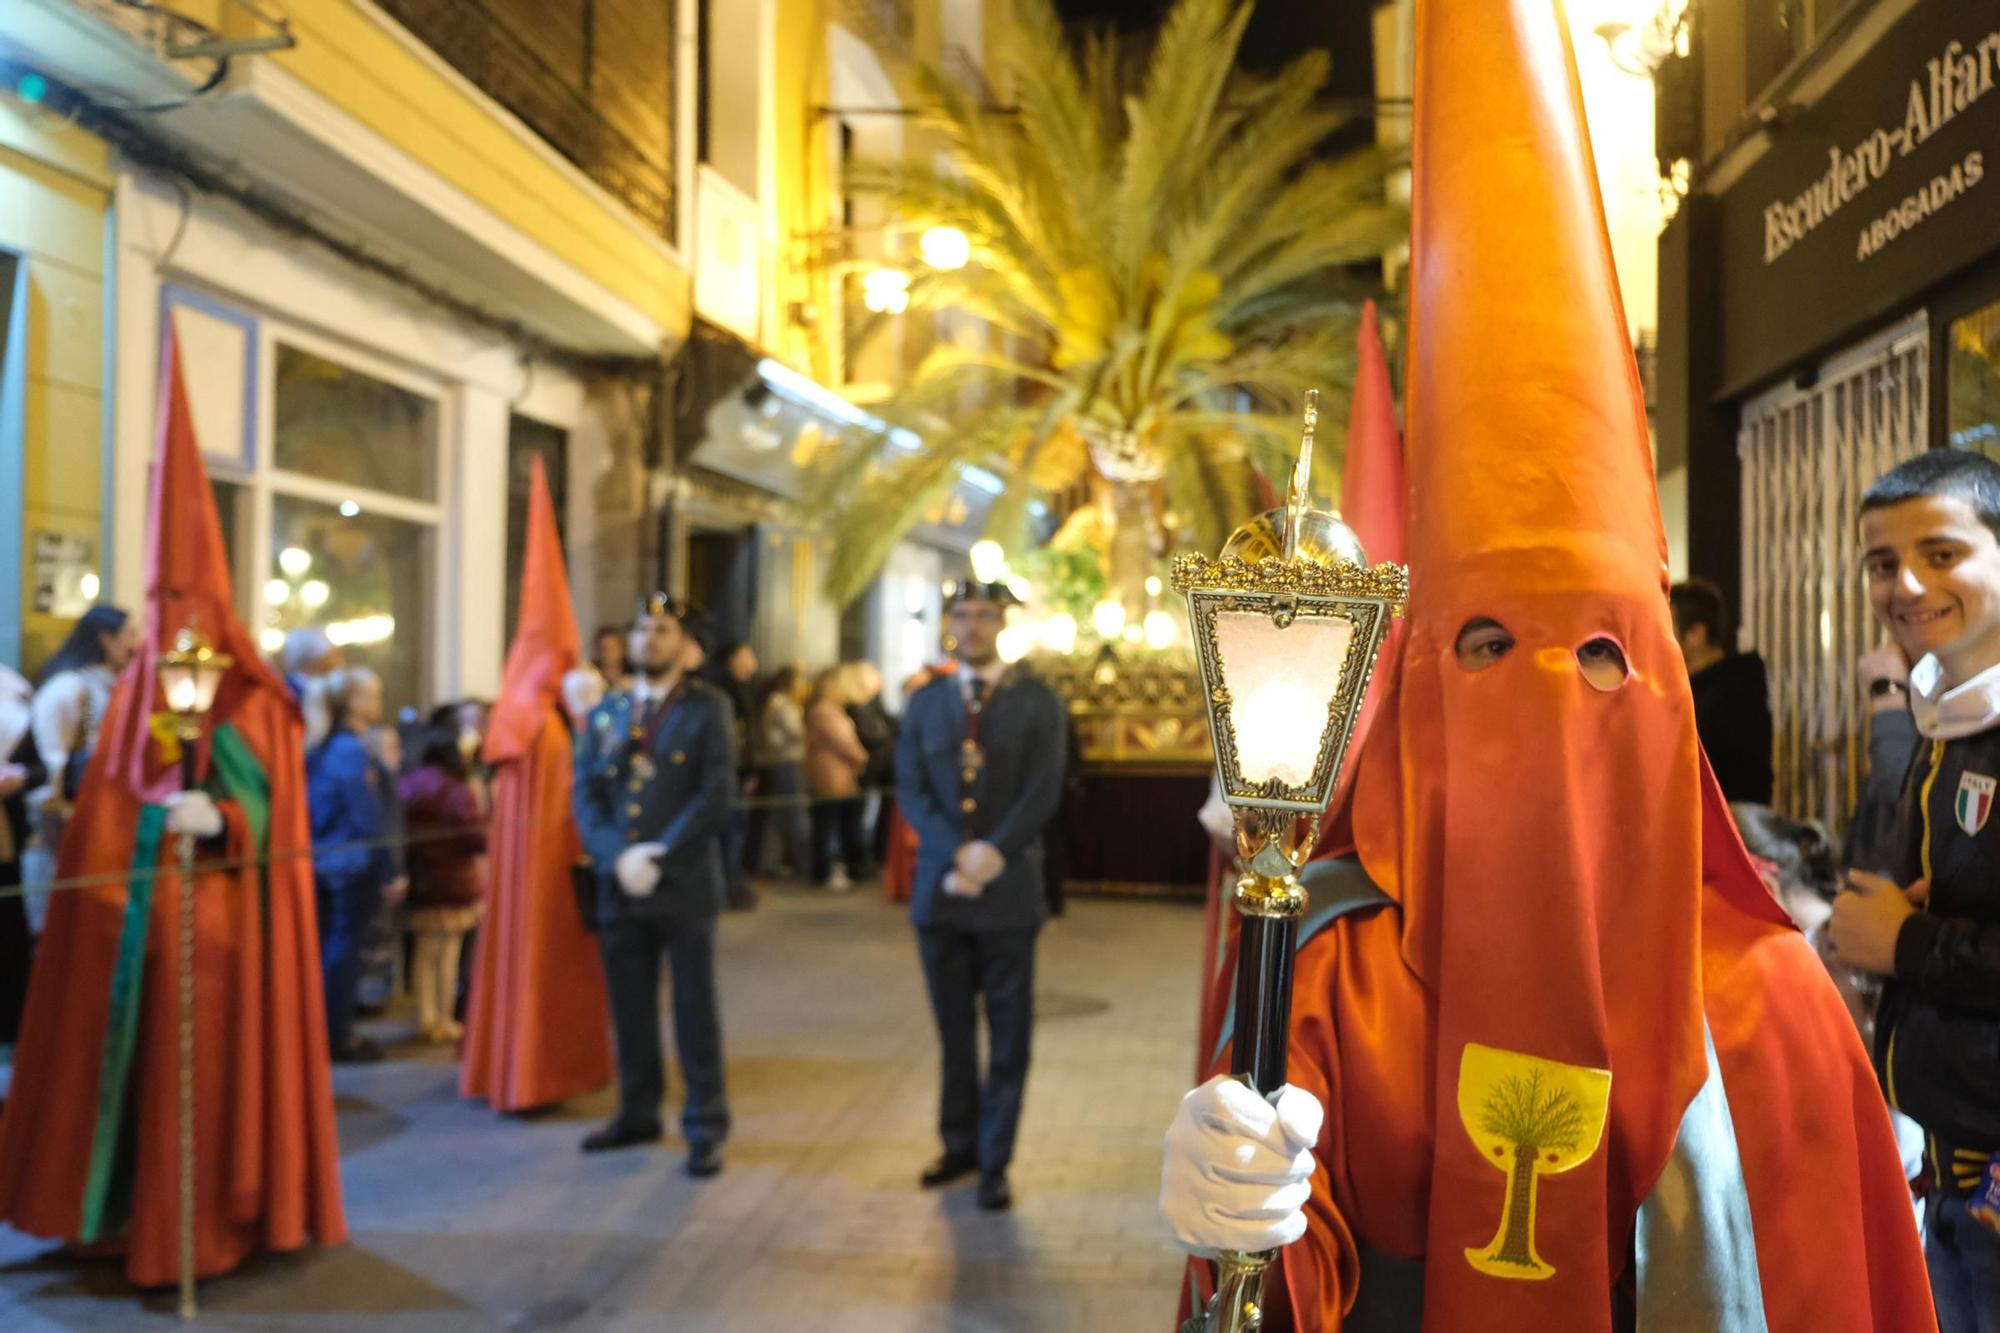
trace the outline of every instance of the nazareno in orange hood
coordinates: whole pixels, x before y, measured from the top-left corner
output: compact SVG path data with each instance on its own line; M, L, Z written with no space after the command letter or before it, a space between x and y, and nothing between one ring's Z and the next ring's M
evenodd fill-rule
M1425 1327L1609 1329L1608 1290L1628 1263L1633 1217L1670 1153L1684 1110L1707 1076L1698 944L1705 821L1739 891L1762 897L1700 756L1687 677L1670 625L1666 556L1640 384L1616 280L1565 22L1553 0L1422 0L1418 14L1410 362L1406 420L1412 589L1399 661L1386 672L1381 713L1362 757L1355 798L1357 848L1372 878L1401 903L1405 960L1436 998L1438 1031ZM1461 1064L1469 1044L1499 1051L1526 1071L1538 1060L1611 1075L1602 1141L1530 1191L1534 1245L1552 1273L1483 1271L1470 1255L1494 1238L1509 1178L1461 1121ZM1460 629L1476 617L1499 621L1516 639L1511 653L1481 672L1461 668L1454 649ZM1607 691L1584 679L1576 650L1600 636L1620 646L1630 674Z

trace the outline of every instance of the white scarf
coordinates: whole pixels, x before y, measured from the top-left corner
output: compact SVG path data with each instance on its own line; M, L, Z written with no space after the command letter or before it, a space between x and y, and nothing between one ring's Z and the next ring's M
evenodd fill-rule
M17 673L6 667L0 665L0 763L7 763L31 726L33 687Z
M9 763L16 749L31 727L33 687L23 678L10 669L0 665L0 764ZM16 860L20 849L15 846L11 826L4 816L0 816L0 863Z
M1980 733L2000 725L2000 663L1986 669L1961 684L1946 687L1944 667L1935 655L1927 655L1910 670L1912 716L1921 735L1934 740L1952 740Z

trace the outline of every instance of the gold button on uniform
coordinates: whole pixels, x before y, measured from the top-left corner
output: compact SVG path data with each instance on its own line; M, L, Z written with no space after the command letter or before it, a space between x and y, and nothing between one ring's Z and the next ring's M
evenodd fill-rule
M628 816L636 818L642 813L642 806L637 802L628 805L627 810Z
M971 813L976 809L977 803L973 798L966 798L961 801L961 808L964 813Z
M686 759L685 753L681 751L676 751L672 753L671 762L677 765L685 763Z

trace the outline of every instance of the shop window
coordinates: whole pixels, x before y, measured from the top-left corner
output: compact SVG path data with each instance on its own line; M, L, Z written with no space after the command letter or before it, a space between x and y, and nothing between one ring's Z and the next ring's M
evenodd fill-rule
M388 706L423 703L429 699L434 573L434 525L372 511L353 502L333 503L283 493L272 496L272 559L261 586L268 640L278 642L284 631L303 625L320 625L344 652L350 664L368 666L381 677Z
M274 446L278 469L414 500L433 502L438 498L438 459L439 409L434 399L282 342L276 347Z
M567 554L567 463L568 435L563 430L517 414L510 419L508 450L508 507L505 620L506 643L511 646L518 624L522 575L525 557L533 459L541 457L546 471L559 535Z
M162 306L177 336L184 380L206 462L240 614L267 654L278 654L290 629L323 627L351 661L381 675L388 707L425 709L433 702L439 615L452 612L454 601L439 588L437 553L446 522L442 399L420 378L334 348L267 317L254 317L207 293L173 286Z
M1947 339L1947 391L1946 418L1947 440L1955 447L1974 449L2000 460L2000 300L1951 321Z

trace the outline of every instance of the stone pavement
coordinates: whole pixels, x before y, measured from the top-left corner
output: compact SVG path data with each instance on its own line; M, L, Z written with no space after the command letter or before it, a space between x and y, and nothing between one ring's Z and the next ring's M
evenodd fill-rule
M775 890L754 914L724 918L719 949L730 1091L736 1123L723 1176L698 1184L680 1173L681 1145L584 1158L576 1141L611 1105L607 1094L529 1118L506 1119L455 1098L455 1068L439 1053L337 1071L344 1176L354 1240L335 1251L268 1259L203 1289L203 1328L280 1331L663 1330L793 1333L1171 1329L1181 1265L1155 1215L1159 1139L1189 1076L1200 914L1186 904L1082 899L1042 935L1035 1053L1015 1170L1016 1211L996 1216L977 1211L969 1184L936 1194L919 1191L914 1176L935 1151L936 1046L910 931L900 912L867 889L845 897ZM0 1226L0 1330L168 1326L171 1301L134 1296L111 1265L74 1263Z

